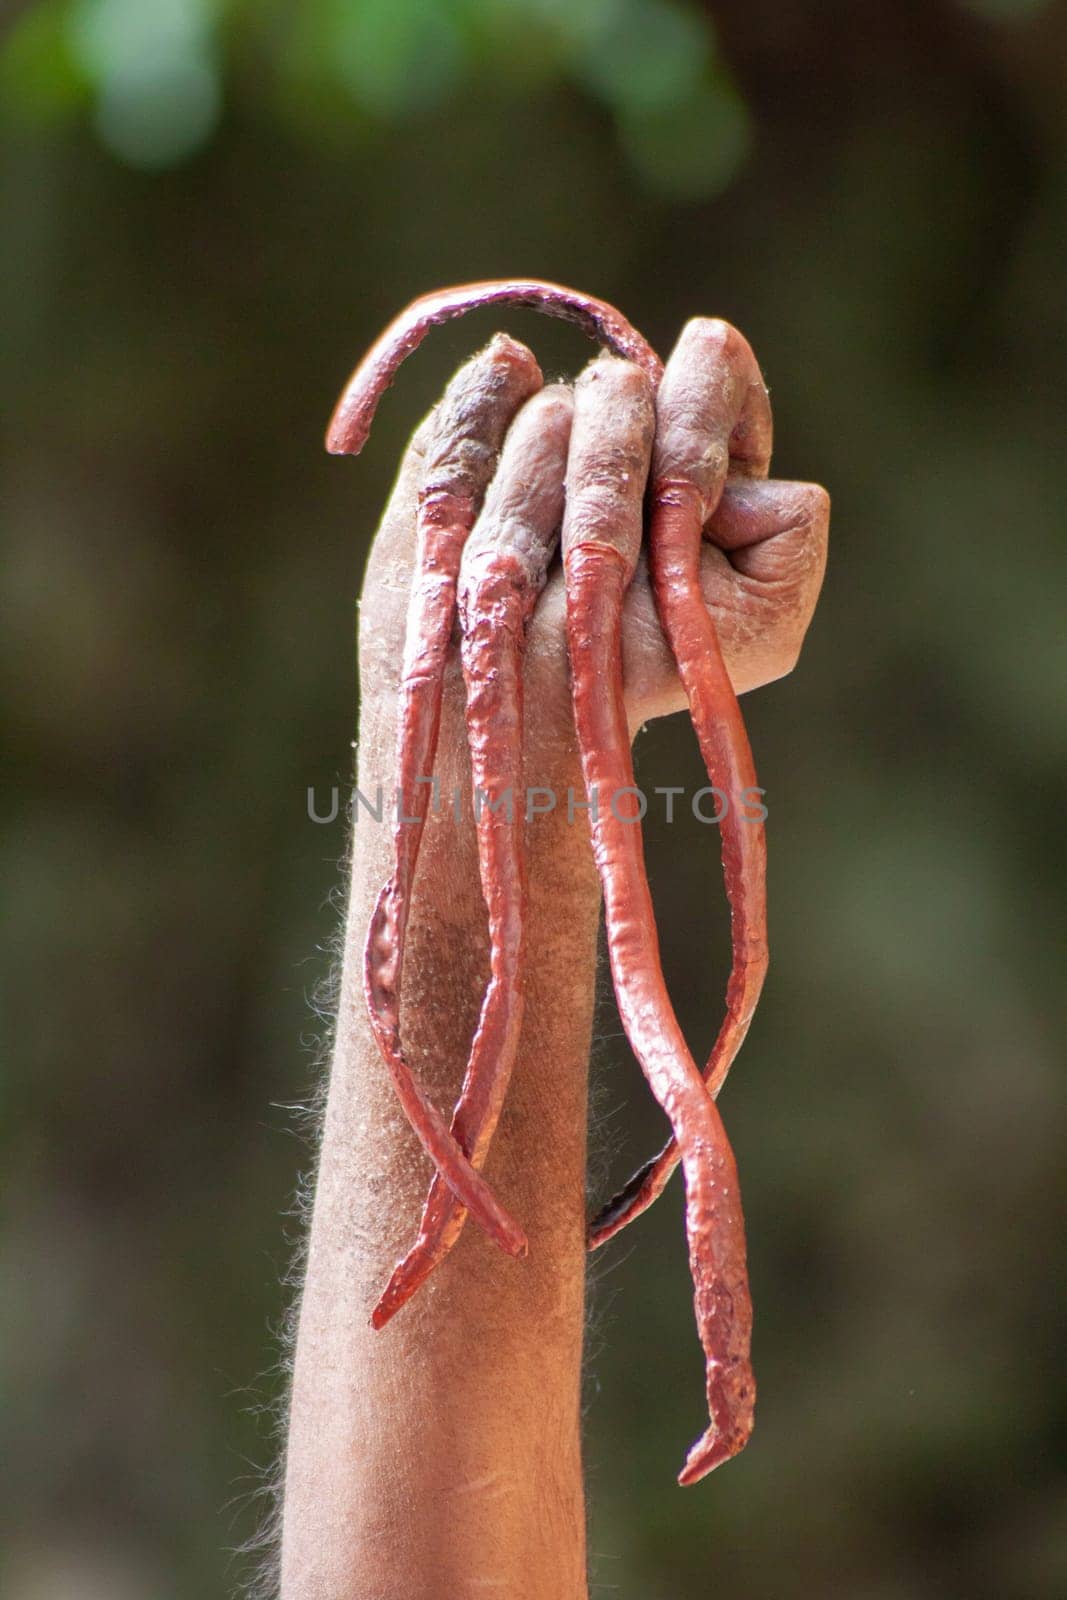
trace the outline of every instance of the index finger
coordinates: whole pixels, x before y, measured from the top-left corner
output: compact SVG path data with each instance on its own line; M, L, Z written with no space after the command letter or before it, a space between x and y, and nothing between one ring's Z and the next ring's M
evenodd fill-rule
M408 446L395 485L371 547L361 595L361 648L365 665L394 677L402 646L400 634L410 594L416 554L418 509L428 498L444 501L466 496L477 510L490 482L507 429L526 399L541 387L542 380L537 361L525 345L499 333L452 377L440 401L420 424Z

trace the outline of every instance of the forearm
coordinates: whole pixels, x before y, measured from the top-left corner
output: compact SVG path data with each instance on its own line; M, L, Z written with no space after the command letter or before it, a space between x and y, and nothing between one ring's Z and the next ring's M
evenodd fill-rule
M591 1030L598 896L584 819L567 821L566 789L581 786L565 702L565 679L534 647L530 667L538 710L527 739L527 782L552 786L562 805L529 828L528 998L519 1057L486 1173L497 1194L529 1234L529 1259L509 1260L472 1223L426 1288L380 1333L369 1329L369 1311L415 1228L431 1170L399 1109L367 1024L360 982L363 939L374 900L389 870L388 828L363 816L357 823L340 1004L296 1354L285 1493L283 1600L421 1600L421 1596L505 1594L517 1600L573 1600L585 1594L584 1521L579 1442L579 1385L584 1277L586 1073ZM462 687L455 669L448 674L437 772L443 806L427 825L408 939L402 1025L408 1057L439 1106L456 1098L486 979L486 944L462 725ZM395 738L393 699L371 690L362 710L359 783L363 793L390 792ZM450 803L458 785L464 820L457 824ZM365 678L374 671L373 650L364 652Z

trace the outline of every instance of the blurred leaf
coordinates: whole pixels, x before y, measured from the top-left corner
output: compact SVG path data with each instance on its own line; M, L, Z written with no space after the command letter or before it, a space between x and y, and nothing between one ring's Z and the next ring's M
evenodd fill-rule
M611 106L638 115L666 111L681 100L692 100L714 52L714 38L709 24L701 15L664 0L616 0L598 9L595 26L588 30L578 59L582 79Z
M395 117L427 111L440 103L458 83L464 71L463 45L447 4L426 5L417 0L363 0L356 6L341 1L333 6L333 31L332 68L360 105L381 117Z
M77 0L70 12L68 40L77 60L96 88L94 123L104 144L130 165L157 168L175 164L204 145L215 130L221 112L222 88L213 35L213 10L202 0L155 0L147 7L138 0Z
M93 120L104 144L132 166L162 169L176 164L205 145L216 127L221 112L221 89L216 71L209 61L192 58L151 65L128 74L116 71L102 87Z
M137 0L74 0L69 11L68 39L86 72L100 84L117 72L129 72L150 66L153 59L179 59L203 51L209 44L212 13L203 0L153 0L148 6Z
M0 107L17 119L30 123L46 123L69 116L88 99L88 79L70 48L67 32L67 6L64 0L47 0L42 4L32 6L20 16L9 33L0 52Z
M654 190L673 199L690 201L708 198L722 191L736 174L748 152L751 137L749 116L739 95L722 73L696 83L688 92L667 103L623 109L618 118L623 145L634 166Z

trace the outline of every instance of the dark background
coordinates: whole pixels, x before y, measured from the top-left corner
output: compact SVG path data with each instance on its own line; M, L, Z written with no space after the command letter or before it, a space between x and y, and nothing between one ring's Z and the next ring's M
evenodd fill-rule
M1051 1600L1067 1592L1062 1309L1054 1250L1062 1224L1062 872L1067 161L1065 10L1033 1L670 4L670 0L303 0L299 6L197 0L49 0L7 12L0 40L6 756L4 843L5 1537L8 1600L222 1600L251 1568L228 1552L255 1534L281 1376L274 1369L295 1222L284 1215L310 1155L296 1116L319 1074L345 832L307 820L306 789L347 785L355 726L354 605L364 554L403 439L455 364L498 324L531 341L551 371L573 370L588 351L577 335L524 314L482 317L437 333L407 370L359 467L325 457L320 436L342 379L381 325L414 294L457 280L514 273L552 276L615 300L664 351L688 314L726 315L751 337L774 393L780 474L824 481L835 499L829 581L798 672L745 703L770 810L772 975L754 1030L722 1101L743 1174L757 1315L758 1432L744 1457L694 1491L672 1481L703 1408L676 1191L597 1268L587 1416L594 1593L629 1599ZM713 836L695 825L651 828L649 847L672 992L699 1057L718 1022L727 930ZM599 1192L661 1133L605 998L597 1056ZM697 782L700 768L686 718L650 730L637 749L647 782Z

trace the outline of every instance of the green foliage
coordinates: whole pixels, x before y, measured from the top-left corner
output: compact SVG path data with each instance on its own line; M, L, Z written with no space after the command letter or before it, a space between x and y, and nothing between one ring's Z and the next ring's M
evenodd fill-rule
M69 44L69 6L65 0L40 0L23 11L6 36L0 56L0 103L12 120L36 127L65 119L89 100L90 84Z
M544 89L565 82L600 101L615 121L637 176L651 191L699 197L717 192L734 176L746 151L745 112L715 47L713 28L700 10L682 0L437 0L309 0L285 14L214 0L39 0L21 18L0 58L0 104L14 120L47 121L86 101L94 129L105 147L130 166L171 167L205 149L218 130L226 89L224 36L232 59L251 51L264 68L260 92L281 111L314 100L358 138L362 116L387 124L424 116L470 92L483 78ZM305 129L321 125L304 115Z

